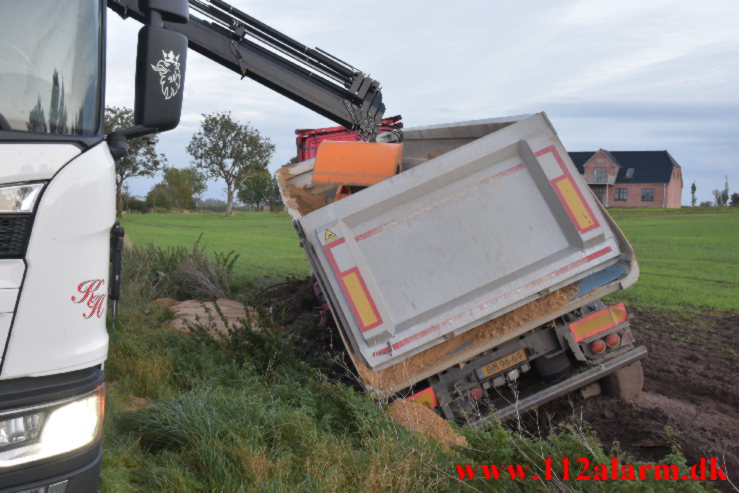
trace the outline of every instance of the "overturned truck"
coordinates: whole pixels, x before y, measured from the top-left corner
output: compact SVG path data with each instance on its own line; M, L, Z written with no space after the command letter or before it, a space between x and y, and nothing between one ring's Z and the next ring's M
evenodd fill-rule
M376 398L407 398L427 405L446 418L481 426L496 416L504 419L587 385L629 399L641 390L644 381L640 362L647 350L635 344L624 304L606 306L600 298L635 283L639 270L630 244L579 175L546 116L542 114L414 128L379 135L376 143L323 141L315 158L279 170L278 178L281 194L359 377Z

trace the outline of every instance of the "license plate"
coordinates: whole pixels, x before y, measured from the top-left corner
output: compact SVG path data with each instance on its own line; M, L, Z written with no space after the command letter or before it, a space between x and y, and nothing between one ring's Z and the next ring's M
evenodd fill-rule
M518 364L527 360L527 357L524 349L520 349L508 355L477 369L476 371L479 378L484 378L492 376Z

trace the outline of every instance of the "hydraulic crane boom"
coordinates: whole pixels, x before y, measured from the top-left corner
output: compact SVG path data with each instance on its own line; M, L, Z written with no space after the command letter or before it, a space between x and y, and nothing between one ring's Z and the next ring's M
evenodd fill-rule
M379 82L346 63L317 48L309 48L221 0L188 0L191 12L187 23L163 22L166 29L181 33L187 37L189 48L230 69L244 77L248 77L351 130L356 130L361 138L374 138L385 109ZM141 4L146 0L107 0L108 7L124 18L130 17L146 23L146 11Z

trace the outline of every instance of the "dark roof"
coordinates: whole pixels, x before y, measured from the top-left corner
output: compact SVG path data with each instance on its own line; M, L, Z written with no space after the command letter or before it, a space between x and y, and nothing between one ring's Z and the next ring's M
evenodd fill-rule
M584 164L597 152L593 151L582 151L578 152L570 152L568 153L580 174L584 174Z
M671 178L673 167L681 167L666 150L660 151L604 151L609 157L620 166L615 183L668 183ZM570 152L569 155L580 173L584 174L584 164L598 151L587 151L585 152ZM626 178L627 170L632 167L634 170L632 178Z

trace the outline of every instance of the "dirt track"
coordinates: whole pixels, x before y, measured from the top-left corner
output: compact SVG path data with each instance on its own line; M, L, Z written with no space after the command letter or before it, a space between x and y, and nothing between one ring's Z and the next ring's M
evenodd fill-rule
M523 425L532 433L545 433L549 426L575 416L581 416L589 423L607 450L617 441L626 452L639 460L660 460L675 444L692 464L702 457L718 457L724 461L731 480L739 485L739 356L736 342L739 329L739 314L712 315L704 314L698 317L668 318L652 312L637 311L633 315L632 323L637 339L648 348L649 354L643 362L645 377L645 391L630 404L604 396L584 400L577 394L559 399L524 417ZM718 485L726 491L733 491L729 484ZM675 432L664 432L667 425Z

